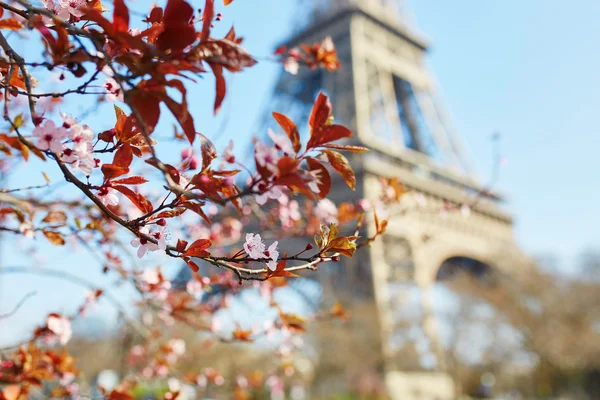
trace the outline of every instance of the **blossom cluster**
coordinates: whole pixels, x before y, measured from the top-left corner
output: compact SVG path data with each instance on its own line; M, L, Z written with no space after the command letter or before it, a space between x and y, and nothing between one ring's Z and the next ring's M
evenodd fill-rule
M256 260L266 259L268 260L267 265L270 270L274 271L276 270L279 253L277 249L278 241L274 241L267 249L260 235L260 234L247 233L245 242L243 246L244 250L249 257Z
M82 171L86 176L90 176L93 168L98 168L101 162L93 157L93 146L94 132L86 125L81 125L72 117L67 114L61 113L63 124L59 127L51 120L46 120L35 128L32 135L37 138L36 146L43 151L50 151L58 155L61 161L71 166L74 171L78 169Z

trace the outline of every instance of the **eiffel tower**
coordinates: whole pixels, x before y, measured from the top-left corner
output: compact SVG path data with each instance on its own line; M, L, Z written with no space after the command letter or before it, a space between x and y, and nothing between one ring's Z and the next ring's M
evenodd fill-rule
M370 300L377 307L372 320L359 322L379 325L382 360L381 368L389 392L394 399L453 399L452 382L444 372L445 362L434 318L432 288L436 281L446 278L458 267L482 277L489 268L509 274L520 273L526 260L514 242L511 217L501 208L502 198L479 183L464 149L437 98L434 79L423 64L429 45L411 26L410 19L400 0L300 0L297 16L299 29L283 44L291 48L303 43L315 43L331 35L336 46L342 69L333 73L305 70L295 75L282 72L267 110L283 112L296 121L306 121L317 93L322 89L332 100L336 122L350 127L355 133L351 143L371 148L370 153L350 156L350 161L357 175L356 192L351 192L342 181L335 181L330 195L335 202L362 198L375 200L379 193L379 177L397 177L410 191L395 214L393 209L386 234L367 251L335 268L325 267L317 273L326 293L330 291L354 304ZM398 315L407 303L407 287L417 287L422 331L433 363L430 374L415 374L404 371L402 347L397 343L402 322ZM275 127L273 121L265 118L263 124ZM374 233L371 225L369 235Z

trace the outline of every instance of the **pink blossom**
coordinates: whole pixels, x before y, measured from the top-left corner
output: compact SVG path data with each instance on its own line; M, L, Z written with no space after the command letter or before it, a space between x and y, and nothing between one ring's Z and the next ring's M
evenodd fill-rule
M140 233L142 233L152 237L157 240L158 243L154 243L145 238L136 237L129 243L134 247L138 248L137 254L138 258L142 258L148 251L153 252L159 250L166 250L166 236L164 227L159 230L155 232L150 233L147 227L140 228Z
M261 235L257 234L248 233L246 236L246 240L243 246L246 253L250 258L256 259L260 259L264 257L265 245L262 240Z
M276 148L278 148L286 154L291 155L295 154L293 146L290 140L287 135L280 134L276 134L272 129L268 129L268 134L275 144Z
M123 93L119 85L114 78L107 78L102 86L109 92L105 96L107 101L111 102L120 101L124 101Z
M61 19L68 20L70 17L70 15L80 18L84 13L80 8L86 5L86 0L58 0L55 7L54 11Z
M173 339L169 340L168 344L174 354L180 356L184 354L186 349L186 344L184 340L180 339L176 338L178 339Z
M32 223L29 221L25 221L19 225L19 230L25 237L29 238L33 238L34 236L34 229Z
M227 163L234 163L235 161L235 157L233 153L233 149L234 145L233 140L230 140L227 146L223 152L222 157Z
M105 186L102 186L98 191L96 195L105 206L114 206L118 205L119 201L115 190L109 187Z
M74 125L76 125L78 121L75 118L68 114L61 111L60 114L60 115L64 122L63 123L63 127L67 129Z
M47 319L46 324L48 329L55 337L62 345L65 345L69 341L72 336L72 332L71 323L68 318L57 315L50 315ZM49 341L52 342L52 337Z
M270 270L275 271L277 267L277 260L278 262L279 253L277 249L278 243L278 241L275 241L269 246L268 251L268 255L271 260L267 262L267 265Z
M290 201L287 196L283 195L278 199L280 204L279 211L279 217L284 227L289 227L293 226L295 221L299 221L301 219L301 215L299 209L299 203L295 200Z
M74 144L74 149L77 153L81 153L85 154L92 149L91 142L94 138L94 135L91 129L86 125L72 125L68 135Z
M188 159L189 158L193 155L194 151L192 147L187 147L181 150L181 156L182 160Z
M337 223L338 210L335 204L331 200L327 199L323 199L318 202L316 207L315 212L318 218L327 223Z
M276 148L267 146L261 142L257 142L255 150L255 157L258 164L273 173L278 172L277 163L280 158L279 154Z
M289 57L291 58L286 59L283 65L284 65L284 70L293 75L297 75L299 70L299 64L297 60L293 58Z
M200 282L194 279L191 279L186 285L186 291L195 298L198 299L203 295L204 291L204 290L202 282Z
M264 205L267 201L269 199L276 199L280 198L283 194L279 186L273 186L267 191L258 195L255 197L255 201L260 205Z
M53 121L47 120L44 125L40 125L35 128L33 132L33 135L38 138L37 146L41 151L50 150L55 153L59 153L62 152L63 146L61 141L66 138L67 134L66 130L61 127L56 127Z

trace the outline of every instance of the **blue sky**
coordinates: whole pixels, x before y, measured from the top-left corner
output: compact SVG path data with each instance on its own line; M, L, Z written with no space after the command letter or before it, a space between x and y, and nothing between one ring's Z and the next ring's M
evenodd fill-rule
M454 126L470 149L479 173L485 180L492 170L492 148L490 137L496 131L502 134L502 152L508 159L497 188L507 195L509 210L514 214L516 238L526 251L533 254L550 252L560 256L565 269L569 270L575 255L583 248L600 245L600 219L596 212L600 197L598 183L600 134L596 117L600 108L600 54L600 32L597 28L600 3L594 0L582 0L568 4L556 0L450 1L418 0L411 5L419 30L431 39L432 47L428 63L440 84L442 98L453 117ZM220 117L213 119L211 110L213 81L209 78L200 83L192 100L197 129L213 139L220 149L230 136L246 139L253 134L261 110L269 98L279 67L269 63L261 63L247 72L228 78L228 95ZM10 322L0 323L0 345L11 341L49 311L70 310L80 302L82 292L68 284L57 281L47 288L48 278L0 277L0 313L7 311L31 288L39 292ZM271 0L237 0L224 11L224 20L215 28L224 33L233 22L238 33L246 38L245 44L252 54L262 57L269 55L275 46L292 28L289 23L295 2ZM79 254L68 254L59 249L48 249L46 256L50 268L65 268L99 282L104 282L96 266ZM4 265L22 265L26 260L11 254L12 242L6 241L2 245ZM141 10L147 1L130 2L132 7ZM97 114L90 122L105 122ZM99 318L107 320L115 314L104 314Z

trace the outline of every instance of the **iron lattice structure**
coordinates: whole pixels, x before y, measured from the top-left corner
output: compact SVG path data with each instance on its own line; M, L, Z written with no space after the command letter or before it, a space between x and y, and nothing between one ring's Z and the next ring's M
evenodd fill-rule
M401 334L403 328L402 311L407 301L407 287L419 287L420 318L422 330L429 340L427 352L436 359L434 370L444 370L444 360L433 316L432 285L447 274L447 270L440 272L440 267L451 265L457 260L470 260L472 265L487 265L503 273L522 273L529 262L514 243L511 216L501 209L501 197L484 188L478 181L464 146L450 124L448 118L437 97L435 80L423 63L429 45L411 26L405 10L397 0L306 0L300 4L300 29L284 43L289 48L304 43L315 43L330 35L336 46L342 69L333 73L301 70L298 75L281 74L267 109L284 113L296 121L306 121L319 90L323 90L332 100L336 121L349 127L355 132L350 144L362 145L371 149L370 153L350 156L350 161L357 176L356 192L351 192L342 181L334 181L330 196L338 202L362 198L375 201L380 193L379 177L397 177L411 192L396 209L389 210L391 216L386 234L367 251L336 267L325 268L317 274L324 287L323 294L342 298L347 302L373 301L376 305L386 383L395 399L453 398L451 384L442 373L434 383L421 375L413 380L403 373ZM460 212L441 212L450 205L454 211L466 204L472 205L469 217ZM269 113L262 122L262 132L275 125ZM411 382L418 382L417 394L410 394ZM374 226L370 226L369 236L374 233Z

